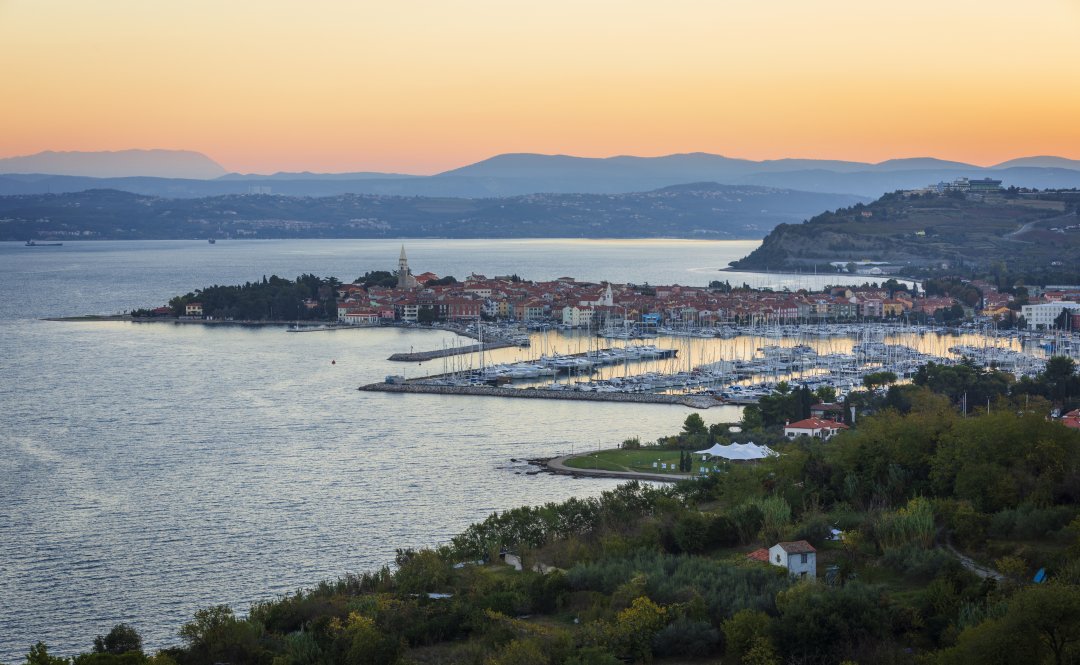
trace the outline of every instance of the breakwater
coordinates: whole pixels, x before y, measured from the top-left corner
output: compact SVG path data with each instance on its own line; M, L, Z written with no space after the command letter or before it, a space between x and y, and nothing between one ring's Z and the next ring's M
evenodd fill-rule
M419 362L446 357L475 353L483 351L513 347L521 344L498 337L489 336L488 341L466 346L456 346L428 351L403 353L396 353L390 356L387 360L406 362ZM431 328L449 331L461 336L481 341L478 332L456 325L444 325Z
M395 353L387 359L391 361L420 362L445 357L474 353L484 350L491 350L518 346L511 342L500 341L464 346L457 346L429 351L402 353Z
M515 398L610 402L623 402L647 404L666 404L686 406L697 409L704 409L723 404L720 400L708 395L682 395L647 393L592 392L528 388L520 389L490 386L457 386L433 385L418 383L387 383L383 382L360 386L357 390L372 392L480 396Z

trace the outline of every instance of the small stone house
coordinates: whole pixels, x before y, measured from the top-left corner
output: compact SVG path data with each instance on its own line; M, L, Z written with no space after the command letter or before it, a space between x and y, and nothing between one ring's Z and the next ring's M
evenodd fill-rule
M811 544L804 540L789 542L780 542L769 548L768 553L770 564L786 568L792 577L816 579L816 550Z

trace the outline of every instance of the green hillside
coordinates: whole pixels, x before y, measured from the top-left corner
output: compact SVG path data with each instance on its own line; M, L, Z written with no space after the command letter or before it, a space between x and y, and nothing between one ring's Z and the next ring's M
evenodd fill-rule
M756 251L732 265L743 270L801 270L830 263L869 260L903 265L903 274L917 274L943 269L976 268L1005 263L1013 273L1054 265L1074 266L1080 263L1080 216L1076 215L1080 197L1079 191L1025 192L1010 190L998 196L977 197L954 194L889 194L868 205L861 204L821 214L802 224L783 224L775 228Z

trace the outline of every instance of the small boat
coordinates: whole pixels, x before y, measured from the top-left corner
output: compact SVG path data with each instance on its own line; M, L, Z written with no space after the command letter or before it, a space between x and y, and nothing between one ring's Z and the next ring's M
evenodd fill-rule
M216 244L216 239L214 238L208 238L208 243L211 244Z
M28 240L25 244L26 247L54 247L61 246L64 244L60 242L50 243L40 243L33 240Z

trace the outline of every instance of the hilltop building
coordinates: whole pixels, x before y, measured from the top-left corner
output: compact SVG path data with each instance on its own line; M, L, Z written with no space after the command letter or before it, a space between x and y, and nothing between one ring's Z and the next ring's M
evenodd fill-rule
M965 177L961 177L951 182L940 182L931 188L940 194L951 192L956 192L977 194L996 193L1002 190L1002 181L990 178L974 179L969 179Z

